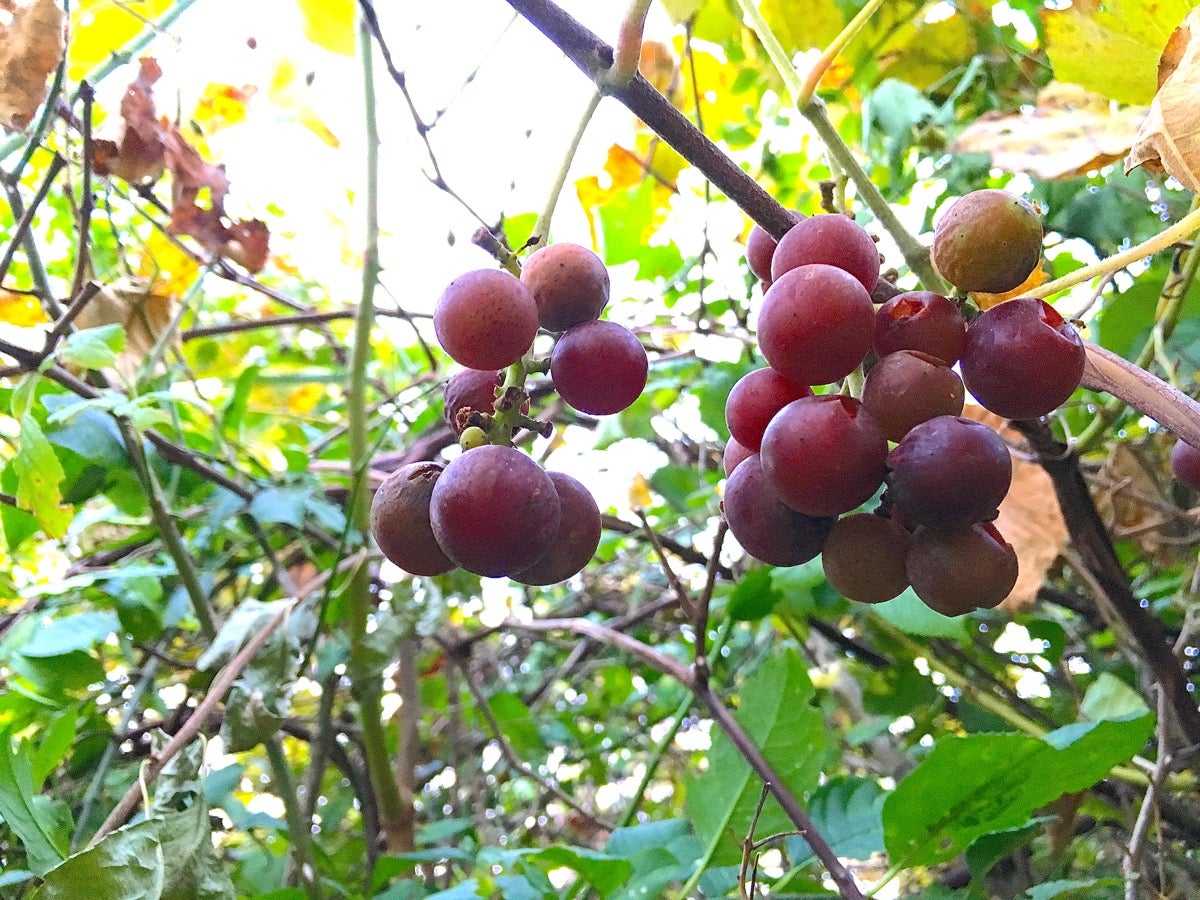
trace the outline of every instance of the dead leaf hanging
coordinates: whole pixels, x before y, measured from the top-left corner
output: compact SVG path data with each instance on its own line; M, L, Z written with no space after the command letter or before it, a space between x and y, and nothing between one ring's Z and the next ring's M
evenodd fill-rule
M11 25L0 24L0 124L10 131L23 130L28 126L46 97L48 76L59 66L64 52L64 15L55 0L34 0L26 6L7 7L12 13Z
M1200 8L1191 11L1169 39L1159 64L1159 88L1125 163L1126 174L1140 165L1154 171L1165 171L1193 192L1200 192Z

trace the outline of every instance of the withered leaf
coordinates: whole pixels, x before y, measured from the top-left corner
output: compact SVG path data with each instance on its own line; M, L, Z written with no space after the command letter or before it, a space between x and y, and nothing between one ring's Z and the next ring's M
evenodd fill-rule
M952 152L988 153L994 166L1010 171L1026 172L1044 179L1056 179L1076 176L1120 160L1130 148L1142 116L1141 108L1124 108L1113 112L1108 101L1077 86L1052 82L1040 91L1034 110L1010 114L985 114L968 127L951 147Z
M81 311L74 322L81 330L118 323L125 328L125 347L117 356L116 368L128 378L133 375L171 322L178 304L177 298L156 293L146 284L131 282L104 286Z
M28 126L46 97L48 76L59 66L64 52L64 14L55 0L33 0L27 5L4 4L12 13L11 24L0 24L0 123L8 130L23 130Z
M1182 24L1174 31L1165 48L1159 64L1159 87L1146 118L1139 129L1132 148L1125 162L1126 173L1141 165L1153 171L1166 171L1194 193L1200 191L1200 7L1188 13Z
M139 61L139 75L127 88L120 107L123 129L119 142L99 140L94 143L93 169L99 175L115 175L133 184L156 180L164 169L165 137L169 128L157 117L152 87L163 74L155 59L144 58Z

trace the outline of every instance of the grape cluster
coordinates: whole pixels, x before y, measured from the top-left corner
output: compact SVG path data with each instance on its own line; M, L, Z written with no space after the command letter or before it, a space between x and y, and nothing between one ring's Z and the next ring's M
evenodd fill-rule
M997 605L1010 592L1017 578L1017 556L992 523L1011 483L1012 465L1007 445L992 428L961 416L967 390L985 407L1006 418L1035 418L1058 408L1080 384L1085 349L1073 326L1041 300L1022 298L992 306L968 324L961 303L928 290L901 293L876 308L871 297L880 275L880 256L871 235L845 215L827 214L801 219L777 243L757 225L747 241L747 262L765 286L758 322L758 343L768 366L748 373L732 389L727 400L724 510L732 533L749 554L772 565L797 565L820 555L829 584L851 599L874 604L893 598L910 586L929 607L951 616ZM934 255L939 271L963 291L1006 291L1023 285L1040 258L1041 223L1031 205L1001 191L980 191L959 200L938 224ZM860 397L819 391L846 378L862 365L867 371ZM885 487L875 513L854 512Z
M524 379L529 370L549 370L555 391L567 404L584 413L599 415L618 413L636 401L647 381L648 356L635 334L618 324L598 319L610 297L608 270L593 252L576 244L556 243L537 250L526 259L519 277L497 268L467 272L450 282L435 307L432 324L441 347L462 367L445 384L445 418L464 451L446 464L429 461L408 464L390 475L376 492L371 509L372 532L386 558L413 575L438 575L458 567L485 577L507 576L527 585L550 585L577 574L593 556L601 535L601 517L596 501L581 482L561 472L549 472L511 443L518 428L548 433L549 425L532 419ZM536 360L532 347L539 330L559 335L548 360Z

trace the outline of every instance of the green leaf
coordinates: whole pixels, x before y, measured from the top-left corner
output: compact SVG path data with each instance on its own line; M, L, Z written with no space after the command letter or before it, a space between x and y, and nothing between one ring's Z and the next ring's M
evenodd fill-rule
M1063 794L1088 788L1140 749L1153 730L1154 716L1148 713L1135 718L1078 723L1053 731L1040 739L1018 734L986 734L941 738L921 764L903 780L885 802L883 815L887 849L893 865L930 865L949 860L984 834L1022 826L1033 811Z
M773 586L772 569L759 568L748 571L738 582L729 599L728 614L733 621L756 621L770 614L778 601L783 597L782 592Z
M804 661L792 650L770 658L741 688L742 705L734 716L773 766L784 784L798 797L815 786L822 767L826 736L820 713L811 705L813 690ZM686 808L697 834L708 846L708 866L736 865L741 859L741 842L745 839L763 784L731 742L722 734L715 738L708 757L708 769L702 776L688 780ZM755 835L760 836L790 830L793 826L773 797L764 806Z
M864 860L884 849L882 810L887 794L875 780L856 777L846 777L831 780L816 790L810 799L807 811L817 830L826 840L839 857ZM816 858L802 837L794 836L787 839L788 852L792 865L797 867L806 865Z
M36 420L28 414L21 418L20 448L11 461L18 480L17 499L19 507L32 513L43 530L53 538L63 538L72 517L72 510L59 506L62 497L60 486L65 476L61 463Z
M290 525L298 529L303 526L307 500L312 492L306 488L267 488L256 493L249 506L249 513L261 523L277 523Z
M67 336L60 345L57 355L61 362L85 369L103 369L111 366L116 362L117 356L125 347L125 330L121 324L110 324L78 331Z
M542 867L547 872L555 868L565 867L577 872L583 880L590 884L603 896L610 894L627 879L632 871L632 864L627 860L613 857L601 852L581 847L553 846L530 854L526 858Z
M966 852L965 857L972 876L972 884L982 886L984 878L994 865L1028 843L1046 823L1053 821L1053 817L1037 817L1020 827L984 835L972 843Z
M97 845L76 855L44 875L44 884L32 894L32 900L77 900L81 897L116 898L123 900L161 900L164 884L164 850L155 833L136 827L121 829L108 835Z
M500 692L489 698L488 703L504 737L520 755L544 753L546 748L534 719L529 709L516 694L509 692Z
M117 616L109 612L85 612L50 621L40 626L29 641L18 649L23 656L38 658L60 656L79 650L88 650L103 641L119 627Z
M926 637L960 637L965 633L966 617L947 617L931 609L919 599L910 587L893 600L872 606L872 611L908 634Z
M37 804L33 786L32 761L27 745L23 742L17 744L15 752L11 735L8 731L0 731L0 815L24 845L28 858L28 866L36 874L41 876L58 864L69 853L69 838L59 831L58 824L46 806Z
M1089 720L1117 719L1142 715L1149 711L1144 699L1126 683L1110 673L1104 672L1088 687L1081 705L1081 714Z
M835 0L762 0L760 10L767 23L788 53L825 46L842 30L845 20Z
M43 727L40 741L31 761L31 781L40 789L48 776L66 756L71 748L76 736L76 719L77 711L75 707L69 707L66 711L52 719L47 727Z
M1097 892L1097 888L1120 888L1123 884L1123 880L1113 877L1086 880L1060 880L1045 882L1029 889L1022 895L1023 900L1052 900L1052 898L1078 898L1078 900L1099 900L1103 898L1121 896L1117 893Z

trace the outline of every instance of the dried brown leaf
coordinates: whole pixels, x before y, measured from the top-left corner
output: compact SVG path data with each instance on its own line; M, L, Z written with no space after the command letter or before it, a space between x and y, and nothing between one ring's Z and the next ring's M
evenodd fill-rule
M1114 446L1094 481L1097 487L1096 504L1113 539L1131 538L1143 553L1153 556L1164 547L1164 527L1170 524L1175 517L1168 512L1170 505L1165 498L1151 467L1131 445L1118 443Z
M1143 109L1126 107L1113 112L1105 99L1074 85L1052 82L1039 93L1036 107L1032 110L1013 114L985 114L966 129L950 149L956 152L988 153L996 167L1010 171L1026 172L1044 179L1066 178L1080 175L1121 159L1130 149L1143 115Z
M152 88L163 73L154 58L142 58L139 64L139 75L129 85L122 99L120 110L123 128L119 141L97 140L94 148L93 169L99 175L115 175L135 185L157 179L164 169L165 138L169 129L157 116Z
M125 328L125 347L117 357L116 368L127 377L132 376L169 326L178 304L177 298L151 291L143 284L128 283L116 285L107 285L84 307L75 320L77 327L83 329L118 323Z
M1013 547L1018 557L1019 573L1016 585L1002 605L1004 609L1014 612L1032 605L1040 588L1068 541L1068 533L1050 477L1039 464L1014 455L1012 484L994 523L1002 535ZM968 405L962 415L988 425L998 431L1011 446L1018 445L1024 440L1004 419L978 406Z
M1166 171L1191 191L1200 193L1200 8L1192 10L1170 37L1159 63L1159 89L1141 126L1125 163L1126 173L1139 166L1144 166L1152 171Z
M27 5L8 5L12 18L10 25L0 25L0 123L8 130L22 130L27 127L46 97L48 76L60 65L64 51L64 14L55 0L33 0Z

